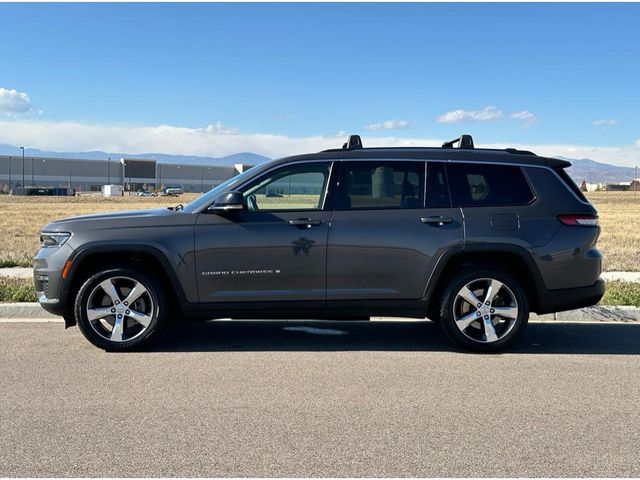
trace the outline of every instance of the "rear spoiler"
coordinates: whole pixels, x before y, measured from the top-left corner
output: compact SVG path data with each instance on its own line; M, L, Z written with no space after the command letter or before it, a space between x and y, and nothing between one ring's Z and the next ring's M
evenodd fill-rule
M572 164L568 161L560 159L552 158L547 158L549 157L545 158L546 164L550 167L554 169L564 169L570 167Z

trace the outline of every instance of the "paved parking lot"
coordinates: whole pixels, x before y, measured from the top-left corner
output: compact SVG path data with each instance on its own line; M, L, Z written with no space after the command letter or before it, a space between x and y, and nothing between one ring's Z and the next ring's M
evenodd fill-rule
M60 324L2 323L0 329L0 476L587 476L640 476L640 325L532 323L526 335L511 353L498 355L467 354L453 349L434 323L401 323L217 322L169 330L159 344L149 351L126 354L107 354L86 343L77 329L64 330Z

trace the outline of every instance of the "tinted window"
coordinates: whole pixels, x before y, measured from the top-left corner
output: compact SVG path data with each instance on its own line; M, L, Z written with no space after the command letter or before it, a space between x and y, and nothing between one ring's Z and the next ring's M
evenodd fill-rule
M451 206L444 163L440 162L429 162L427 169L427 186L426 190L427 200L427 208L446 208Z
M451 163L446 166L453 204L459 206L521 205L529 203L534 197L532 192L521 168L516 166L489 164Z
M573 180L567 173L563 168L556 168L555 170L556 172L567 186L575 193L578 198L585 202L589 202L588 201L580 189Z
M337 206L338 209L365 209L388 208L424 208L424 162L374 161L376 162L344 162L340 181L341 191Z
M252 211L261 210L298 210L321 209L323 202L330 171L330 162L323 163L310 163L284 167L268 173L258 179L243 189L243 194L248 210Z

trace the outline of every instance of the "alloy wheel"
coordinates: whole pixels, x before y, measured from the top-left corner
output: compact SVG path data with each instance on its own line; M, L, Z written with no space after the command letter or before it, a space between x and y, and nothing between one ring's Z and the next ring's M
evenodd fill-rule
M85 311L87 318L92 329L103 338L112 342L122 342L129 341L141 335L150 325L157 312L153 299L148 289L140 282L132 278L121 276L116 276L104 280L94 287L89 296Z
M515 296L509 287L498 280L490 278L481 278L469 282L458 291L453 306L453 318L458 329L468 338L475 342L490 343L496 342L508 335L515 325L518 317L518 304Z

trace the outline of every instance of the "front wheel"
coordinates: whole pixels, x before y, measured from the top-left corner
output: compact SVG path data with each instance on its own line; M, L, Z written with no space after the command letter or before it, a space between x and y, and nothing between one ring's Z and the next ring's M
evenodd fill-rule
M527 297L519 282L505 271L476 267L454 277L444 291L440 308L440 323L447 334L456 344L469 349L480 351L497 351L505 349L522 333L528 321L529 313Z
M94 274L83 284L76 298L75 313L77 323L84 336L97 347L112 351L132 350L148 342L159 330L166 320L168 313L166 297L161 284L140 271L124 268L115 268Z

